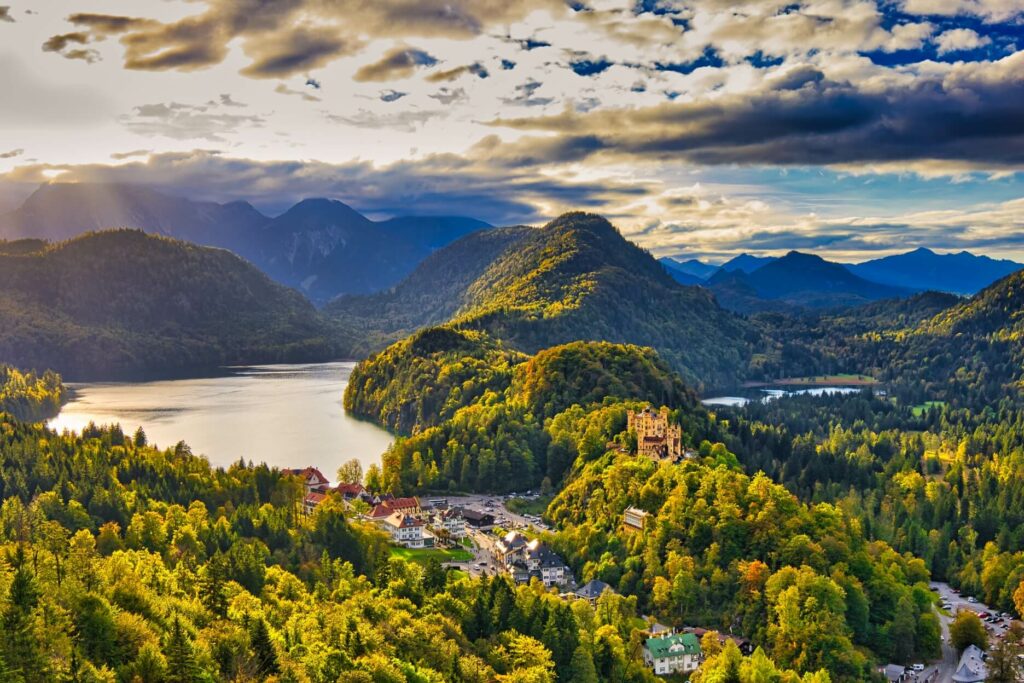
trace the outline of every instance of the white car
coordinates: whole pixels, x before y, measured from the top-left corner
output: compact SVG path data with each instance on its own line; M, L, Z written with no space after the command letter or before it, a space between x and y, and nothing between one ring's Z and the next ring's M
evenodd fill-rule
M921 673L924 669L924 665L920 663L917 663L912 665L912 670L917 673Z
M972 604L977 602L977 601L973 596L967 598L968 603L972 603Z

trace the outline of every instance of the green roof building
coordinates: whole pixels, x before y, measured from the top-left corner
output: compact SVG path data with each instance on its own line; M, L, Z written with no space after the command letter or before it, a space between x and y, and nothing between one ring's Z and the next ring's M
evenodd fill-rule
M656 675L667 675L679 673L688 673L696 670L702 659L700 642L696 635L689 633L683 633L649 638L646 642L644 648L644 662Z

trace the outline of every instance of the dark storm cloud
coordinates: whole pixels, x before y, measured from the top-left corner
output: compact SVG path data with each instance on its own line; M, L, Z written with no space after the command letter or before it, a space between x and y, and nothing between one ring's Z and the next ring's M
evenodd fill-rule
M67 17L68 21L73 24L86 27L96 33L104 35L117 34L156 25L156 22L147 19L135 17L89 13L76 13Z
M582 114L570 110L553 116L497 121L496 125L558 134L554 138L524 139L496 151L514 163L526 157L538 162L574 162L597 156L614 159L686 160L702 164L828 165L932 160L988 164L997 167L1019 167L1024 161L1024 52L991 64L961 64L939 75L921 75L911 81L892 80L886 87L861 88L850 83L828 80L812 67L802 67L768 81L761 91L696 102L676 102L640 109L598 111Z
M389 81L409 77L420 67L434 66L438 60L426 52L415 48L400 47L389 51L378 61L364 66L357 70L354 76L354 80L362 82L371 81Z
M491 169L463 156L443 154L381 166L362 161L334 164L312 161L263 162L221 156L214 152L198 150L193 152L156 154L120 165L95 164L74 166L26 165L0 177L0 187L7 183L45 183L53 170L63 170L61 182L128 182L149 185L188 197L217 201L248 200L271 212L285 209L298 200L312 196L336 197L351 201L359 210L381 214L434 213L449 214L452 206L459 206L459 212L496 224L536 222L545 219L536 209L537 204L592 207L644 195L651 188L636 183L620 184L614 181L576 182L511 171Z
M254 61L241 71L243 75L260 78L276 78L321 67L337 57L353 53L361 46L358 41L340 39L335 31L328 29L305 27L299 27L284 34L278 33L275 41L259 42L246 47L246 53Z

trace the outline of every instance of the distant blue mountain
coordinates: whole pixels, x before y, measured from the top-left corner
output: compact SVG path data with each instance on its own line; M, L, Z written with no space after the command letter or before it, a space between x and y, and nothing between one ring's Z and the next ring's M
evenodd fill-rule
M676 282L686 285L700 285L704 284L706 278L694 273L682 263L668 257L659 259L659 263L664 267L666 271ZM712 273L718 268L714 266L708 266ZM686 263L701 263L698 261L692 260Z
M919 290L930 290L950 292L958 294L974 294L996 281L1023 268L1024 264L1008 260L998 260L964 251L958 253L938 254L926 248L920 248L910 252L846 266L850 271L863 278L883 284Z
M747 274L738 268L730 272L723 268L706 282L724 308L744 313L792 308L837 308L855 306L876 300L909 296L914 290L870 281L851 272L844 265L827 261L816 255L792 251L783 257L775 259Z
M751 273L768 264L778 259L775 257L761 257L743 253L724 263L720 268L727 272L741 271L747 273Z
M719 270L720 266L702 262L698 259L689 259L685 261L680 261L671 257L660 258L660 262L672 271L677 271L691 275L700 280L705 280Z

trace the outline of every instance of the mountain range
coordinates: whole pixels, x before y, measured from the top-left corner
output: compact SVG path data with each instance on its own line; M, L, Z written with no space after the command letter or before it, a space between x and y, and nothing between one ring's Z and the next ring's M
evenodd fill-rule
M541 349L576 340L599 340L652 346L693 384L733 382L761 340L756 330L745 321L719 307L708 289L678 285L649 253L626 240L606 219L591 214L569 213L540 228L516 228L469 235L435 254L392 292L364 297L342 297L325 308L323 313L348 324L368 319L380 340L395 339L420 326L446 323L458 328L483 332L513 349L532 354Z
M1005 276L1024 268L1024 264L977 255L964 251L954 254L939 254L924 247L909 252L855 264L845 264L827 261L815 255L793 251L782 257L759 257L742 254L717 267L694 258L683 261L665 257L659 260L671 277L681 284L705 286L712 290L724 307L743 313L776 310L848 307L885 298L904 297L916 292L937 291L970 296Z
M268 217L244 201L220 204L175 197L145 187L125 184L78 184L56 183L41 186L16 210L0 217L0 239L14 240L27 238L60 241L91 231L124 226L203 245L226 248L242 256L281 283L299 289L315 302L323 303L340 294L373 292L393 286L433 251L470 232L490 227L482 221L458 216L404 216L376 223L341 202L325 199L305 199L275 218Z

